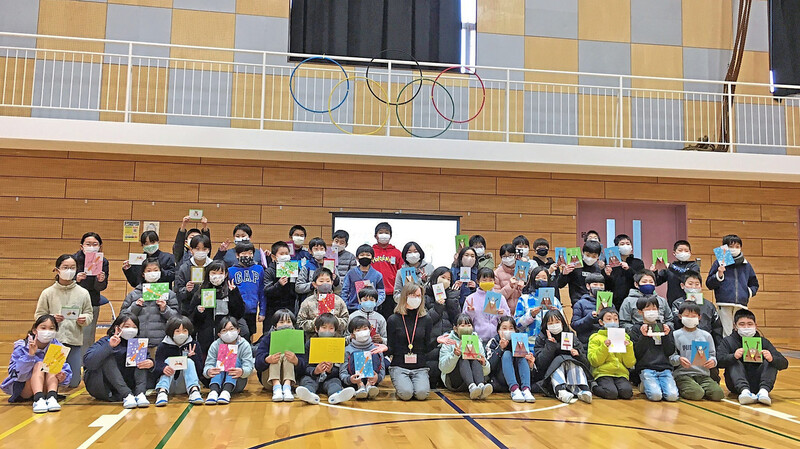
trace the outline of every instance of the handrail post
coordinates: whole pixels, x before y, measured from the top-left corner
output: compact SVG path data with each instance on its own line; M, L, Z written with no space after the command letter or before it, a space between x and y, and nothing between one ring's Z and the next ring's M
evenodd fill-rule
M130 122L130 117L132 89L132 65L133 43L129 41L128 48L128 58L127 67L126 88L125 109L124 116L124 122Z
M265 51L262 54L262 75L261 96L260 129L263 130L264 128L265 106L265 101L266 95L265 91L266 87L266 59L267 55Z
M386 136L391 136L391 109L392 87L392 63L393 62L389 61L387 67L387 113L390 117L387 117L386 126ZM369 79L365 82L369 83Z
M619 148L624 148L624 140L623 135L624 131L623 116L624 96L623 92L624 86L624 77L620 75L619 80L619 86L618 109L618 130L619 136L618 141Z
M733 103L734 99L732 91L733 86L732 82L728 82L728 103L727 107L728 109L727 113L728 117L728 141L730 152L733 153L735 152L734 147L734 132L733 128L734 124L733 113Z
M508 142L510 141L510 68L506 68L506 112L505 117L506 121L505 125L505 141Z

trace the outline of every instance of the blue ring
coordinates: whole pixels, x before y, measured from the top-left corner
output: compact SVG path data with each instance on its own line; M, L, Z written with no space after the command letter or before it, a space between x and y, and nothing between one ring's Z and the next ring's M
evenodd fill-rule
M349 78L344 68L336 61L330 58L323 56L313 56L301 61L292 71L289 81L290 94L296 104L305 110L314 113L327 113L340 107L346 100L350 90ZM339 104L329 110L328 109L322 110L315 110L307 108L299 102L294 93L292 81L296 71L302 64L315 59L325 60L336 64L341 69L345 76L347 89L345 95L342 99Z

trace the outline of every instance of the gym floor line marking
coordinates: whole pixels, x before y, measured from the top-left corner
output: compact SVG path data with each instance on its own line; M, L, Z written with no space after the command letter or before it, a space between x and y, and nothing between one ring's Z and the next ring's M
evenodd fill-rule
M796 420L794 416L789 414L766 408L757 408L747 405L743 405L737 402L727 399L723 399L723 403L724 402L738 406L741 408L747 409L755 412L764 414L788 421L796 424L800 424L800 421Z
M24 421L20 423L8 430L0 434L0 441L1 441L36 420L43 416L47 415L47 413L43 413L39 414L35 414ZM64 404L76 397L85 391L85 387L68 396L63 402Z
M162 449L167 443L171 437L183 421L193 407L193 404L189 403L181 414L173 424L164 436L155 447L155 449Z
M446 396L437 390L436 394L442 398L446 403L464 417L464 419L468 422L491 441L496 446L501 449L507 449L509 448L484 427L481 425L474 419L468 415L465 415L463 410L454 403Z
M125 409L118 414L110 415L102 415L95 420L95 421L88 425L88 427L99 427L99 429L90 437L79 446L78 449L86 449L93 444L104 434L120 421L123 417L132 411L132 409Z
M703 407L681 399L680 402L688 405L708 412L716 415L730 419L739 423L748 425L766 432L781 436L788 439L798 442L800 442L800 439L756 424L719 412Z
M437 417L447 417L470 416L474 417L493 416L499 416L531 413L551 410L567 406L567 404L563 403L543 408L535 408L527 410L499 412L479 413L469 413L461 411L460 413L433 413L413 412L393 411L366 409L362 409L351 407L331 404L324 402L320 402L319 405L332 408L343 409L361 412L396 415ZM442 397L451 407L455 406L447 398L437 391L436 394Z

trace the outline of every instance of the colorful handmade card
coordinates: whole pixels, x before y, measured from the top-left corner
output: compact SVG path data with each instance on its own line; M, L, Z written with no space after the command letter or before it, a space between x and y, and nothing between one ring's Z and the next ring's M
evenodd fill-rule
M556 247L555 250L555 260L556 264L558 267L562 267L567 265L567 260L566 247Z
M216 299L217 301L216 293L216 289L212 288L213 289L202 289L201 294L201 306L205 308L216 308Z
M129 257L128 261L131 266L135 266L134 265L138 266L143 264L147 257L147 254L143 253L129 253Z
M537 289L535 297L536 299L535 307L539 307L545 311L555 309L554 303L555 293L555 288L551 287L543 287Z
M73 321L78 319L80 315L81 309L80 307L72 307L62 306L60 314L64 317L65 320L73 320Z
M459 271L459 279L463 282L469 282L471 279L471 268L469 267L461 267Z
M204 279L204 268L202 267L191 267L191 282L195 284L202 284Z
M238 356L238 345L234 344L220 344L218 348L217 355L216 368L221 368L225 373L236 367L236 364Z
M701 366L707 362L709 354L709 342L705 341L692 341L691 347L691 351L690 364L697 366Z
M186 370L188 367L188 356L174 356L172 357L167 357L165 360L166 364L171 368L176 371Z
M323 261L323 267L327 269L333 273L337 273L336 268L336 260L332 258L324 258Z
M647 336L654 337L659 337L665 335L664 323L656 321L656 322L647 324L648 328Z
M667 249L652 249L652 260L657 270L662 269L666 269L668 262L668 253Z
M292 240L284 242L287 244L287 245L289 249L289 253L290 257L294 257L295 255L295 250L294 243Z
M353 352L354 374L360 379L373 377L375 373L372 359L372 355L370 351L357 351Z
M142 224L142 232L149 231L153 231L158 235L160 235L160 222L156 221L144 221Z
M511 345L513 353L513 357L525 357L529 353L528 346L528 335L525 333L513 333L511 336Z
M516 279L527 283L530 272L531 266L530 262L525 261L521 260L517 260L515 264L514 275Z
M169 297L169 283L142 283L142 297L144 301L156 301L162 299L166 301Z
M456 235L455 238L455 248L456 252L458 252L465 248L469 246L469 235Z
M85 258L84 271L87 276L95 276L99 275L102 271L103 265L104 253L100 252L90 252L85 254Z
M734 260L732 255L727 245L722 245L722 246L714 248L714 253L717 260L720 266L728 266L734 264Z
M330 247L325 250L327 251L326 252L324 258L327 259L333 259L334 261L334 266L338 266L338 255L339 257L338 251L331 247Z
M50 344L45 354L42 364L42 371L55 375L61 372L69 354L70 348L64 345Z
M287 278L294 279L298 276L299 272L299 261L290 261L288 262L278 262L276 265L276 277L281 278L285 277Z
M743 362L758 363L763 363L763 358L762 349L763 349L761 337L742 337L742 345L744 353L743 358Z
M696 293L687 293L687 301L693 301L698 305L702 305L704 301L703 294L702 292L698 292Z
M596 311L598 312L602 309L608 307L613 307L613 292L607 291L598 291L596 301Z
M472 334L470 335L465 335L461 336L461 346L462 358L466 360L473 360L479 358L480 345L480 340L478 334Z
M285 329L283 330L275 330L269 333L270 343L269 351L270 355L278 353L282 353L288 351L297 354L305 354L305 342L303 329Z
M420 284L419 278L417 274L417 269L413 267L405 267L407 268L402 268L398 274L400 277L403 286L410 282Z
M139 363L147 360L149 339L147 338L133 338L128 340L126 355L126 367L135 367Z
M575 247L571 248L566 248L566 254L567 264L572 267L575 268L583 267L582 255L582 251L580 247Z
M331 293L326 294L319 294L318 297L317 306L318 316L326 313L334 313L335 307L335 294Z
M193 220L201 220L203 217L203 210L199 209L189 209L189 211L188 216Z
M354 284L356 291L356 293L360 292L360 290L366 287L371 287L373 286L371 281L367 280L363 280L359 281L356 281Z
M622 258L621 254L617 246L612 246L614 247L609 247L605 249L605 256L607 265L613 268L616 267L621 266Z
M317 364L322 362L337 363L344 363L345 351L345 339L336 337L316 337L310 339L309 358L309 364Z
M500 313L501 301L503 300L502 295L498 292L490 291L486 293L484 311L485 313L495 315L499 315Z
M445 301L446 299L446 294L444 286L442 283L438 283L432 285L435 301Z
M561 332L561 350L569 351L573 348L574 334L570 332Z

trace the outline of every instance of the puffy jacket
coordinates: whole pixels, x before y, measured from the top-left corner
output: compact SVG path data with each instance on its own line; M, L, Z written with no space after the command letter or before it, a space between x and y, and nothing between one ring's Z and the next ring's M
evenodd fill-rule
M175 278L176 264L173 254L164 252L159 249L152 254L147 256L149 258L155 258L160 262L161 277L157 282L166 282L170 284L170 288ZM135 287L143 281L142 273L143 265L133 265L127 270L122 271L131 287Z
M745 259L742 264L735 264L726 267L723 280L721 281L717 279L717 273L719 266L718 260L713 262L706 281L706 286L710 289L714 291L716 304L736 304L747 306L751 297L756 295L759 288L759 283L753 268Z
M603 329L591 335L587 351L587 357L592 367L592 373L595 378L607 376L610 377L620 377L629 378L629 370L634 367L636 360L634 352L634 347L632 343L627 345L627 351L624 353L611 353L605 343L608 338L607 329ZM626 332L625 337L627 343L631 341Z
M135 303L143 296L142 289L142 284L140 284L126 296L122 305L121 312L127 312L139 317L139 337L149 339L148 345L151 347L157 346L166 336L165 331L167 321L171 318L180 315L178 302L175 292L170 290L165 310L162 312L155 301L145 301L143 307Z
M599 319L591 313L596 310L596 299L589 294L584 294L578 301L573 304L573 313L570 325L575 331L579 340L585 345L588 345L592 334L600 330Z

